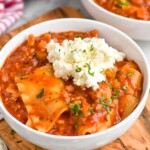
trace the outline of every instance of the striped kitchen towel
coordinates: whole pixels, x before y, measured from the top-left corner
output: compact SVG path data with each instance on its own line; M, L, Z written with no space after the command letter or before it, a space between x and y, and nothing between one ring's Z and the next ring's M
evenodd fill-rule
M24 5L23 0L0 0L0 35L3 32L14 23L19 19L23 12Z

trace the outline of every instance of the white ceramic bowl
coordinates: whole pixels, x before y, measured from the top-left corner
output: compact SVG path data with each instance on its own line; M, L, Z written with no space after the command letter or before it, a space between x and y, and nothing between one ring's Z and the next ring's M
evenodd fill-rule
M92 17L99 21L106 23L115 27L119 29L124 32L132 38L136 40L141 40L150 41L150 21L146 21L133 19L121 16L111 12L105 9L98 5L92 0L81 0L81 1L86 9L90 14Z
M69 137L52 135L39 132L28 127L21 123L12 116L5 108L2 102L0 100L0 105L5 119L8 123L16 132L29 141L44 148L54 150L89 150L97 148L102 146L116 139L128 129L134 122L139 116L143 109L145 105L148 94L149 88L149 74L147 62L142 52L142 51L134 41L126 35L120 31L106 24L95 21L83 19L58 19L60 20L55 20L42 23L31 27L27 29L20 33L8 42L3 48L0 54L0 68L5 60L13 50L17 46L27 38L28 34L32 33L37 36L49 31L58 31L56 32L63 31L73 30L82 31L89 31L95 29L100 33L101 37L106 39L106 41L113 47L125 53L129 59L131 59L138 63L144 77L143 86L143 91L140 103L134 111L124 120L118 124L110 128L99 133L89 135L81 136L71 136Z

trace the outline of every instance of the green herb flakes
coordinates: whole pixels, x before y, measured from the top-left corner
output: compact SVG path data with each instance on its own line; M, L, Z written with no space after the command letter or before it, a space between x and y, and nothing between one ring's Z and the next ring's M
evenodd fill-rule
M125 84L122 88L122 90L126 91L127 90L127 86Z
M85 117L84 116L84 113L82 111L80 112L78 117L81 118Z
M70 52L72 53L76 51L77 50L75 49Z
M87 67L88 69L88 74L92 76L94 76L94 72L91 72L91 67L89 63L86 63L84 67Z
M105 103L104 101L106 98L106 96L103 96L100 100L99 99L100 103L105 110L109 113L111 114L110 108L110 104Z
M113 84L109 83L108 84L110 88L111 89L112 89L112 85Z
M42 88L38 95L37 94L36 98L42 98L43 97L45 93L45 89L43 88Z
M111 114L110 108L108 104L102 104L102 107L105 108L106 111L110 114Z
M104 68L101 68L100 71L100 73L104 73Z
M74 38L78 38L82 39L84 38L80 35L78 35Z
M79 127L77 120L74 125L75 129L78 129L78 125Z
M77 66L76 70L74 71L79 72L81 72L82 69L80 69L82 68Z
M106 96L103 96L99 99L100 103L104 101L106 98Z
M93 51L94 49L93 43L90 47L90 51Z
M126 75L128 77L129 77L133 75L133 72L131 72Z
M117 96L113 95L112 97L111 95L110 101L112 101L117 98L119 98Z
M114 91L117 97L119 96L120 92L119 90L115 89Z
M91 113L89 114L94 114L93 108L91 107L87 110Z
M116 77L117 76L113 76L111 77L115 79Z
M71 111L75 114L73 115L76 115L76 117L81 109L80 103L78 102L76 102L76 103L70 106Z
M83 52L84 53L87 51L84 49Z
M126 0L120 0L120 3L117 5L122 8L123 7L129 7L130 5L130 3Z

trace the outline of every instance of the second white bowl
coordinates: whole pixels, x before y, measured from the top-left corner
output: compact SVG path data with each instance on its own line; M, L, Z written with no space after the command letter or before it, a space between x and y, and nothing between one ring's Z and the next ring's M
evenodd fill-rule
M92 17L99 21L106 23L115 27L119 29L127 34L132 38L136 40L139 40L150 41L150 21L137 20L135 19L128 18L121 16L118 15L108 11L105 9L99 6L92 0L81 0L81 1L86 9L90 14Z

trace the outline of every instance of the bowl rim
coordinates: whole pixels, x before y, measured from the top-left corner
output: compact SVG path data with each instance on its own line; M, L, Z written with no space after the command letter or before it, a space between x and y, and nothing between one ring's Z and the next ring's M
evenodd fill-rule
M147 20L141 20L130 18L123 16L117 14L107 10L107 9L104 8L94 2L94 0L86 0L89 1L90 5L91 4L98 9L106 13L106 14L111 16L112 17L116 17L114 18L120 19L126 21L137 23L150 25L150 19L149 21ZM82 2L83 4L85 0L81 0Z
M60 140L76 140L93 138L97 136L97 135L102 136L125 125L132 117L140 111L142 106L145 106L146 100L147 102L147 97L149 92L150 82L150 77L148 63L146 58L140 47L137 45L135 41L134 41L128 36L124 33L118 29L107 24L101 22L88 19L74 18L65 18L61 19L57 19L43 22L30 27L24 30L15 36L5 44L5 45L2 49L0 55L0 57L4 56L2 55L7 46L8 45L12 43L17 38L22 35L26 35L27 32L32 30L33 28L37 28L45 24L51 24L49 23L54 22L58 23L64 21L68 22L72 21L77 22L81 22L97 24L97 26L102 25L102 26L106 26L117 32L126 38L129 42L133 44L143 58L146 67L147 75L147 79L148 81L145 89L143 96L140 100L140 102L133 112L126 118L119 123L109 128L99 132L87 135L77 136L62 136L49 134L38 131L31 128L22 123L12 116L7 110L3 104L3 103L0 97L0 108L2 109L2 113L4 112L6 115L7 116L17 124L23 129L30 131L30 135L32 132L33 134L48 138L50 138ZM13 50L7 54L7 58L10 55ZM1 65L3 66L3 64ZM0 68L1 70L1 66Z

